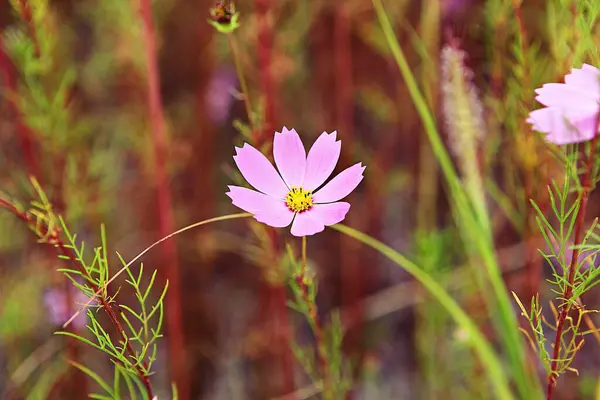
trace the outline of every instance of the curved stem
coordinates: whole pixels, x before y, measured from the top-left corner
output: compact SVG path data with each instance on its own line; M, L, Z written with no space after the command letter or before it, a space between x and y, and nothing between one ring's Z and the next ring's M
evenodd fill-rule
M236 214L233 214L212 218L191 224L180 229L160 239L142 251L124 266L110 279L91 296L87 303L80 308L63 326L63 328L67 326L84 310L94 301L95 297L99 296L108 286L111 283L121 274L127 270L132 264L153 248L163 242L177 235L200 226L209 224L209 223L222 221L240 218L244 218L252 216L252 214L246 213L240 213Z
M443 306L458 325L468 333L471 345L481 361L498 399L515 399L510 389L508 380L503 370L502 365L490 344L475 323L450 295L427 273L392 248L377 240L359 231L341 224L337 224L330 227L357 240L379 252L410 274Z

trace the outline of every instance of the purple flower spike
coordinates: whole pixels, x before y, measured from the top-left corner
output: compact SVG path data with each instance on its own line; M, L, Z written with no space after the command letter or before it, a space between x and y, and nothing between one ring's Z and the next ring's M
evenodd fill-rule
M232 200L233 205L253 214L256 220L270 226L283 228L292 224L291 233L295 236L308 236L323 231L325 227L341 222L345 217L350 207L349 203L338 201L350 194L362 180L365 168L360 162L343 171L323 186L325 182L332 173L340 156L341 141L336 141L336 131L329 134L325 132L318 137L307 155L303 144L297 132L284 127L281 133L276 131L273 146L274 159L278 170L256 149L248 144L236 149L235 163L244 177L257 191L231 185L227 194Z
M536 100L547 107L530 112L527 122L531 124L534 130L547 134L546 139L550 142L560 145L572 144L590 140L596 135L598 114L600 110L600 70L593 66L585 64L580 69L574 68L571 73L565 76L565 83L549 83L536 90Z

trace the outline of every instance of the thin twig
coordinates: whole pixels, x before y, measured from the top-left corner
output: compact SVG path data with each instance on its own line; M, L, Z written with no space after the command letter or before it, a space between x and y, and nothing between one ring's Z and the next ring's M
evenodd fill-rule
M63 324L63 328L69 325L81 312L89 307L95 299L97 297L101 295L114 280L128 269L131 265L142 257L153 248L160 244L177 235L200 226L215 222L239 218L244 218L252 216L252 214L246 213L238 213L209 219L194 223L184 227L158 240L143 250L124 266L116 273L101 287L92 295L86 304L85 304Z

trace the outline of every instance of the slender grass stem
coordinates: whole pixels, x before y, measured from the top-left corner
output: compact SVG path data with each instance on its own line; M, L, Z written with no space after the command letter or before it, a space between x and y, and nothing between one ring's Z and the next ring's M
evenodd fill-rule
M228 39L228 42L235 68L237 77L240 84L241 94L243 98L244 105L249 125L252 131L252 137L254 142L256 142L256 134L254 124L254 120L251 105L249 91L246 79L242 68L236 39L233 33L227 35Z

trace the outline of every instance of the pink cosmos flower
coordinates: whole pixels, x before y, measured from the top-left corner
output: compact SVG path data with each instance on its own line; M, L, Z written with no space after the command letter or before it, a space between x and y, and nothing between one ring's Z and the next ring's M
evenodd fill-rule
M527 122L533 125L533 129L547 134L546 139L551 142L560 145L582 142L592 139L595 135L600 102L600 70L593 66L584 63L581 69L573 68L570 74L565 76L565 83L549 83L536 90L536 100L547 107L530 112Z
M323 185L334 169L340 155L342 141L336 141L336 131L329 134L325 132L318 137L307 155L301 139L294 129L290 130L284 127L281 132L276 132L273 145L273 153L278 172L263 154L247 143L241 148L236 148L235 162L244 178L258 191L231 185L227 194L234 205L254 215L255 220L273 227L286 227L292 223L291 232L294 236L307 236L323 231L325 227L341 222L345 217L350 207L349 203L338 201L351 193L362 180L365 167L358 163L341 172L325 185Z

